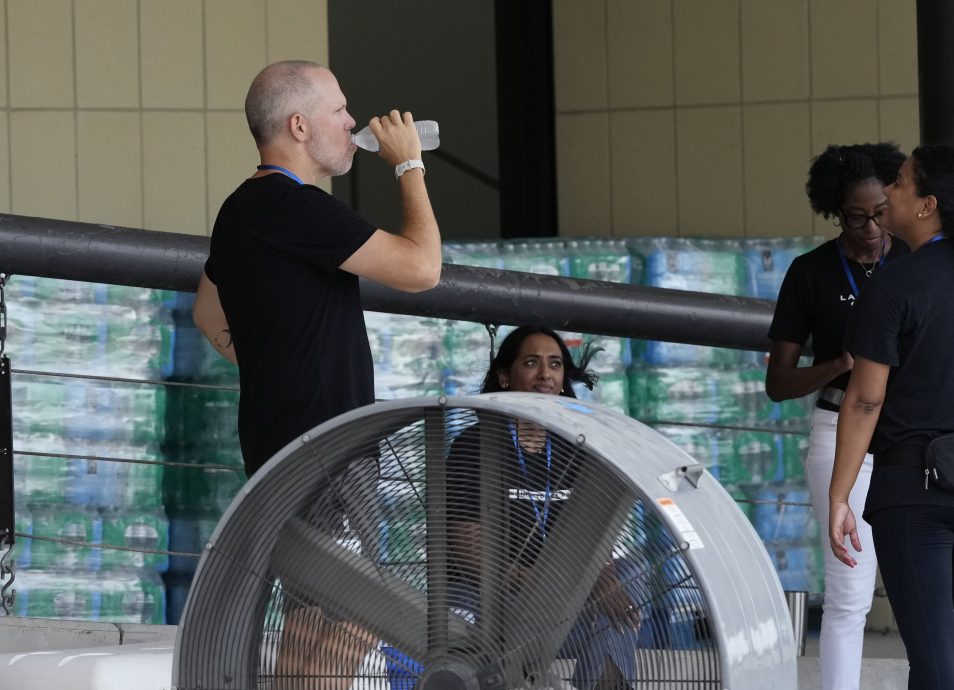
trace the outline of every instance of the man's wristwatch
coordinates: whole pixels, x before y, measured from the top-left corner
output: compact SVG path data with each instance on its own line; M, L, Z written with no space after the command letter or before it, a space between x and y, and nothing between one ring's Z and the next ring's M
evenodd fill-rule
M395 177L398 178L410 169L419 168L423 171L426 172L423 161L416 159L411 159L403 162L396 166L394 171L395 173Z

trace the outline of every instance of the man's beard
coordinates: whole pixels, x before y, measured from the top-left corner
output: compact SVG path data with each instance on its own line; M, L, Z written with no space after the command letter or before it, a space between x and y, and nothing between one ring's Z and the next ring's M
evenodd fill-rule
M329 142L329 138L319 129L312 126L312 134L307 143L307 149L310 156L331 176L343 175L348 172L352 166L353 158L349 150L342 155L335 158L330 155L329 151L332 147Z

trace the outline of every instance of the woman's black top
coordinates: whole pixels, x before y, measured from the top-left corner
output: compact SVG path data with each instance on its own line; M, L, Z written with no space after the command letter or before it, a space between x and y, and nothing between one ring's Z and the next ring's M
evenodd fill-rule
M532 453L514 443L513 429L506 420L492 422L485 437L481 433L482 423L477 423L463 431L453 443L447 459L448 501L448 522L480 522L482 530L505 530L510 561L526 567L533 563L545 539L559 523L562 507L570 496L578 466L568 461L568 454L558 446L562 443L550 437L539 452ZM498 503L501 510L481 517L481 455L494 460L484 464L484 471L498 473L503 498ZM481 450L482 437L487 447ZM500 511L507 513L505 521Z
M922 246L919 250L888 264L875 273L853 309L846 336L847 349L855 356L891 366L885 397L869 450L876 458L865 510L865 517L879 508L917 504L954 506L954 492L943 491L931 485L925 490L923 470L916 467L879 464L879 455L902 446L920 449L934 438L954 431L954 241L946 239Z
M772 340L779 340L804 346L811 336L814 355L813 365L836 359L844 352L846 326L856 297L838 253L836 240L831 240L794 259L783 281L768 336ZM866 275L866 270L860 263L846 258L846 262L858 289L862 290L871 278ZM884 265L875 264L872 276L880 272L892 260L910 252L901 240L894 239ZM846 372L827 384L845 390L851 373ZM836 411L838 407L821 400L818 406Z

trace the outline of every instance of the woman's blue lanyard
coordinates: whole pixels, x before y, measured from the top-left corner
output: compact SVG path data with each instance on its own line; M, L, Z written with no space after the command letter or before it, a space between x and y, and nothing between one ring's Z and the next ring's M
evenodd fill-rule
M859 295L859 290L853 275L851 271L850 266L838 240L834 241L844 271L849 283L853 295L856 299ZM885 247L883 244L880 260L877 262L880 267L885 261Z
M546 525L549 513L551 494L551 444L549 434L546 434L545 447L547 474L547 478L542 515L532 492L530 479L522 449L518 439L516 427L512 419L509 424L512 439L516 452L520 469L527 483L528 494L535 513L536 520L541 532L542 540L546 543Z
M932 237L926 244L928 244L936 242L947 238L946 234L942 232Z
M301 178L291 171L281 166L268 164L257 165L257 170L274 170L282 173L294 180L300 185L304 184Z

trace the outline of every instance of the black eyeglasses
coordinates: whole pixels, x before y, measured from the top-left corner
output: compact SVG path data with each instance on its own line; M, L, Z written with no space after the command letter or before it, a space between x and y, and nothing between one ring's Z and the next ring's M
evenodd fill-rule
M880 227L880 219L885 209L881 209L872 215L858 214L849 214L841 213L841 218L845 227L852 229L862 229L867 226L868 222L872 220Z

